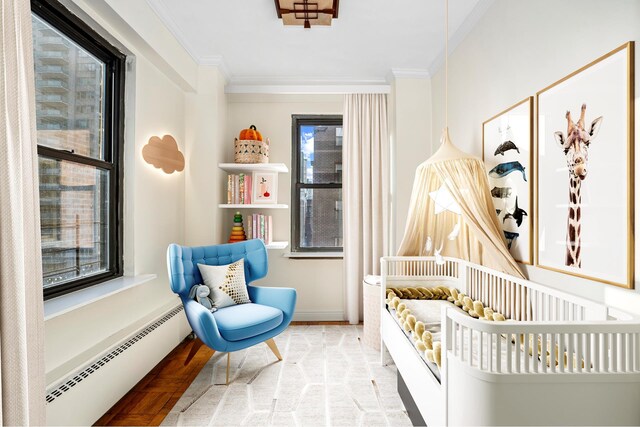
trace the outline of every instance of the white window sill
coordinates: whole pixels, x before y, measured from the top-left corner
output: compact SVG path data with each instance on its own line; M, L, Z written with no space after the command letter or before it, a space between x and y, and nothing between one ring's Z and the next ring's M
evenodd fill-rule
M339 259L343 258L343 252L288 252L281 255L286 258L297 259Z
M51 319L107 297L150 281L158 277L154 274L145 274L147 275L127 276L121 277L111 280L77 291L44 301L44 317L45 321Z

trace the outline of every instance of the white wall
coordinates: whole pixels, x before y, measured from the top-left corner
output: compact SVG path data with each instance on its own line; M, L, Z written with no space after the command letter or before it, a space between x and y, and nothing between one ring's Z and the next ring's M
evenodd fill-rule
M187 145L185 155L186 164L185 171L186 178L185 197L186 212L185 235L185 244L192 246L206 245L225 241L222 231L225 218L217 205L223 202L223 190L226 197L226 189L223 189L223 182L226 182L226 174L216 166L220 162L224 162L228 154L229 141L226 137L227 119L227 101L224 91L225 79L215 67L200 67L196 93L187 94L186 125Z
M640 2L633 0L576 0L554 1L496 0L481 20L456 49L449 59L449 125L453 142L462 149L481 156L482 122L508 107L540 90L629 40L636 40L636 51L640 37ZM630 291L537 268L531 267L526 269L532 280L624 308L640 311L640 290ZM435 144L444 123L444 73L441 69L432 79L433 101L433 124L432 140ZM636 124L640 115L638 104L640 88L636 77ZM636 255L636 278L640 278L640 257ZM640 126L636 126L636 145L640 138ZM636 74L640 62L636 53ZM640 240L636 238L636 254L640 254L637 248ZM640 197L636 193L636 202L640 201ZM637 279L636 288L640 287Z
M391 244L392 254L395 254L403 238L415 174L416 167L429 158L432 153L431 90L431 82L427 77L421 78L395 76L392 82L392 89L389 97L390 133L393 155L392 182L392 217Z
M226 161L233 162L233 142L240 130L254 124L264 137L270 137L270 163L285 163L291 171L292 142L291 137L292 114L343 114L343 95L251 95L229 94L227 135L223 142L227 146ZM285 250L269 250L269 272L266 278L261 281L261 285L293 287L299 292L295 320L344 320L344 310L343 259L292 259L281 256L291 248ZM274 217L274 240L290 241L290 224L291 209L264 211ZM279 174L278 191L278 202L291 205L291 173ZM223 224L224 241L228 237L231 227L233 211L216 212L211 216ZM243 215L250 214L255 211L244 210Z

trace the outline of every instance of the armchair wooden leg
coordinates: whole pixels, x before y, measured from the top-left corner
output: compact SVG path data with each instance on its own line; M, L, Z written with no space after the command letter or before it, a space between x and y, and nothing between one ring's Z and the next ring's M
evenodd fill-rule
M265 342L273 353L277 358L280 362L281 361L283 360L281 355L275 342L273 339L273 337Z
M184 366L188 365L189 363L203 344L204 344L200 339L196 337L193 341L190 351L184 363Z
M229 385L229 381L230 365L230 353L227 353L227 360L226 377L226 385Z

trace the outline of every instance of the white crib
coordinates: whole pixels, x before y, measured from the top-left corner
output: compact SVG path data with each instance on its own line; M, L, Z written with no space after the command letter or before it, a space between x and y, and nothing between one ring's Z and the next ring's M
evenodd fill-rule
M381 342L393 359L427 425L640 425L640 318L589 300L504 274L461 260L446 258L444 264L437 264L432 257L387 257L382 259ZM452 306L444 305L441 316L442 360L439 380L429 368L387 308L385 302L387 287L438 286L454 287L510 319L505 322L491 322L471 317Z

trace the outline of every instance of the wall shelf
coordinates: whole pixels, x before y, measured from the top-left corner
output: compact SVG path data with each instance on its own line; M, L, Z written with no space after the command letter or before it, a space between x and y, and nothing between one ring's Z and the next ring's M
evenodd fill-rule
M218 167L229 173L242 173L261 172L265 172L288 173L288 167L283 163L260 163L250 164L228 163L219 163Z
M218 167L229 174L245 174L249 175L254 172L261 172L284 173L288 173L288 167L283 163L258 163L250 164L228 163L219 163ZM271 203L233 204L227 203L222 203L217 206L222 209L245 210L251 210L258 211L270 209L286 209L290 208L287 204ZM274 241L265 245L267 249L274 250L282 250L288 247L288 241Z
M287 209L289 205L283 204L268 204L219 204L218 206L219 208L236 209Z

